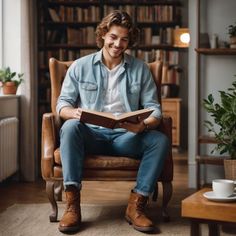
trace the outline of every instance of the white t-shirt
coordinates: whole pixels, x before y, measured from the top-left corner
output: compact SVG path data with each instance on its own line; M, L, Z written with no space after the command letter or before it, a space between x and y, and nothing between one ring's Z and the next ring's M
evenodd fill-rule
M105 96L103 111L103 112L120 113L124 113L125 111L120 98L120 93L118 83L119 85L119 75L120 75L123 64L123 62L117 65L117 66L110 70L104 65L102 66L103 74L107 79L107 88Z

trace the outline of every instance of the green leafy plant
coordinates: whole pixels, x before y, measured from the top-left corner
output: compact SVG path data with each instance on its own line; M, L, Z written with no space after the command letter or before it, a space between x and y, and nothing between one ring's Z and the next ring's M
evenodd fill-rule
M17 74L16 72L12 72L10 68L11 67L5 67L7 68L0 69L0 80L4 86L4 83L9 82L14 82L17 87L23 82L23 75L24 75L23 73L19 73Z
M230 36L231 37L235 37L236 35L236 22L235 25L229 25L228 28L228 33Z
M215 102L215 100L212 94L209 95L208 98L203 100L203 105L206 110L213 118L214 122L207 120L205 122L205 126L207 127L208 131L214 134L216 139L219 143L217 145L212 151L217 150L222 154L228 152L231 158L232 159L236 159L236 81L234 81L231 87L224 91L218 91L220 94L220 103ZM217 131L215 124L219 126L219 131Z

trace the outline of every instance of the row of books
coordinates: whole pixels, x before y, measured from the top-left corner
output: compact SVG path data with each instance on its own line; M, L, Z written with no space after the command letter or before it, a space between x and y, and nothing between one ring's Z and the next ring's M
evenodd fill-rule
M157 49L159 50L155 50L155 60L160 60L164 62L164 63L168 62L171 65L178 65L179 63L179 51L171 50L166 51L168 50Z
M138 7L137 10L137 20L141 22L170 22L174 20L174 7L170 5L156 5L152 6L146 6Z
M96 48L95 28L96 27L90 26L86 27L78 28L67 27L67 29L47 29L47 31L43 30L40 30L39 41L40 44L49 44L47 45L54 44L62 44L83 45L94 45ZM46 32L46 36L45 38L45 34Z
M156 60L160 60L164 62L165 63L167 63L172 66L175 66L179 64L179 52L177 51L170 51L162 50L158 49L158 50L153 49L151 50L138 50L137 52L137 56L138 58L143 60L147 62L151 62Z
M98 22L100 19L100 10L98 6L90 6L85 8L77 7L68 7L61 5L57 10L53 8L48 8L49 14L51 18L52 21L57 22Z
M95 45L96 43L95 32L95 28L91 26L87 26L89 27L79 28L80 29L74 28L67 28L67 42L68 44L81 45Z
M63 43L67 44L88 45L96 45L95 32L95 26L88 26L84 27L77 28L71 27L67 27L67 29L52 29L50 28L46 30L40 30L40 34L39 41L40 44L58 44ZM139 43L142 45L158 45L162 44L169 45L173 45L173 35L174 29L170 27L164 28L159 28L158 32L154 30L150 27L145 27L140 30L140 39ZM44 36L46 32L46 37Z
M46 87L43 87L43 89L41 85L40 88L41 86L40 93L39 102L44 103L50 103L51 99L51 91L50 86Z
M179 64L179 52L177 51L170 51L162 50L158 49L158 50L153 49L151 50L137 50L137 55L135 55L135 51L133 50L127 50L127 54L128 53L141 59L147 62L151 62L156 60L160 60L172 66L175 66ZM58 49L56 50L39 51L39 65L42 66L47 66L48 64L48 60L50 57L54 57L60 60L74 60L80 57L87 55L96 51L98 50L94 49L82 49L78 50L62 49Z
M162 84L174 84L179 85L180 83L180 71L177 66L173 66L171 65L167 62L166 61L163 65L162 72Z
M56 8L48 8L48 12L50 17L52 21L57 22L99 22L101 17L100 14L100 10L99 6L94 6L92 5L85 8L83 7L73 7L61 5L60 7ZM171 22L174 20L176 14L174 11L174 7L170 5L155 5L153 6L139 6L137 9L137 21L140 22ZM134 21L135 13L135 6L131 5L122 5L116 6L108 5L104 5L103 9L104 15L106 15L113 11L117 9L128 12ZM41 19L42 23L45 19Z
M108 15L111 12L118 9L118 10L125 11L131 16L133 21L135 21L135 6L131 5L122 5L116 6L108 5L104 5L103 9L104 15Z
M174 29L170 27L164 28L159 28L158 33L157 35L156 32L157 34L156 30L155 30L150 27L145 27L140 30L140 43L144 45L157 45L162 44L173 45L173 35Z

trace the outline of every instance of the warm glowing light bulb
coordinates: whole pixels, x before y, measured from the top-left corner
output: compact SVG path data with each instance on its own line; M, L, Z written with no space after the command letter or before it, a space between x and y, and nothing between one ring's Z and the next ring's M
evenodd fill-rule
M183 33L182 35L181 33L180 40L183 44L184 43L188 44L190 41L190 34L188 33Z

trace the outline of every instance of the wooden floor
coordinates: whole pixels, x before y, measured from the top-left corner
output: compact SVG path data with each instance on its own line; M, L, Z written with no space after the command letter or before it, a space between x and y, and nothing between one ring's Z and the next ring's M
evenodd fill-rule
M45 183L42 179L32 183L27 183L17 182L12 180L8 180L0 183L0 212L4 211L8 207L16 203L43 203L48 201L45 191ZM134 182L113 182L91 181L84 181L82 191L82 196L81 198L83 203L104 203L113 204L117 203L126 202L129 195L130 191L134 184ZM173 182L174 192L170 204L175 205L181 205L181 200L195 191L194 189L188 189L188 178L187 155L183 154L174 153L174 178Z

